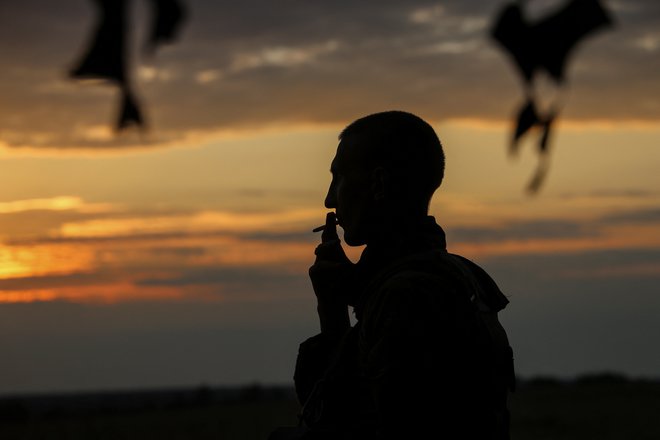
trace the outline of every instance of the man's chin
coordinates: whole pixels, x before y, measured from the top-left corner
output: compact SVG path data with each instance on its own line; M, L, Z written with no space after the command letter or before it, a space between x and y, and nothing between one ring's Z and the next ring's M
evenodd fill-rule
M349 231L345 230L344 233L344 241L347 245L352 246L361 246L365 244L366 244L365 240L355 234L353 234Z

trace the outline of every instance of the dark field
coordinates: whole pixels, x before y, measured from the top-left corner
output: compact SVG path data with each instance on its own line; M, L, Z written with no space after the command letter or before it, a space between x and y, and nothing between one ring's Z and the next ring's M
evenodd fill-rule
M278 425L296 425L298 406L291 389L285 388L251 386L238 389L213 389L204 387L194 390L109 393L49 396L21 396L0 399L0 439L209 439L240 440L265 439L270 431ZM574 439L623 440L646 439L660 439L660 382L626 380L616 376L592 376L569 382L541 379L523 382L511 399L512 421L512 436L513 440Z

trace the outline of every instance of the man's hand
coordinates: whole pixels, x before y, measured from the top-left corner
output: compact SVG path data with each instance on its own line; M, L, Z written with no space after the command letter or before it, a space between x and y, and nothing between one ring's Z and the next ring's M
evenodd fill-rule
M337 233L335 212L329 212L326 217L326 223L321 238L322 242L315 250L316 260L309 270L309 274L318 302L318 310L322 333L343 333L350 325L348 314L348 299L351 288L351 281L354 271L354 265L347 257L342 247Z

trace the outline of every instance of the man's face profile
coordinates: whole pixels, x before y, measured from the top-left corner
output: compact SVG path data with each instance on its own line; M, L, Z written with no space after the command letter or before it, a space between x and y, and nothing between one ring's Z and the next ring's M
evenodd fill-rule
M329 209L335 209L338 222L344 231L344 241L350 246L358 246L366 243L366 235L373 209L373 200L369 186L369 174L358 156L362 152L356 136L349 136L341 140L334 159L331 165L332 180L325 201L325 206Z

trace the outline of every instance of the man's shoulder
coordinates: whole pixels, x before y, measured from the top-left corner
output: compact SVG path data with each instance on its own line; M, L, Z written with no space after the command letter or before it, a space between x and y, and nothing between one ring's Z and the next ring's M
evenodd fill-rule
M485 304L490 310L498 311L504 308L508 302L495 282L485 270L475 263L464 257L444 251L433 251L411 256L396 263L386 270L372 287L374 295L370 295L372 301L390 303L403 306L407 304L426 304L430 301L435 304L450 304L472 302L476 299Z
M435 250L427 252L411 255L396 262L382 272L374 287L380 290L405 290L409 288L423 289L428 288L442 288L446 290L458 281L473 276L469 271L461 267L462 263L456 260L456 256L443 250Z
M435 252L422 255L415 255L398 262L381 273L380 277L371 285L366 308L372 312L395 311L402 314L412 310L420 311L441 307L446 308L454 305L457 298L463 295L465 299L470 298L463 293L464 289L460 286L459 277L449 261L449 257L446 252Z

